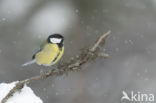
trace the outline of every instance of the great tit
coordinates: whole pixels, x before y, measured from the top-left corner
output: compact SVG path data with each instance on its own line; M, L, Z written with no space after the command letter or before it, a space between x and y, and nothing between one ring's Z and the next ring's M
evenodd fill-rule
M38 65L49 66L53 65L59 61L62 56L64 52L64 37L62 35L58 34L53 34L49 36L43 45L41 45L40 50L33 55L32 60L27 62L22 65L23 67L26 66L33 64L33 63L37 63Z

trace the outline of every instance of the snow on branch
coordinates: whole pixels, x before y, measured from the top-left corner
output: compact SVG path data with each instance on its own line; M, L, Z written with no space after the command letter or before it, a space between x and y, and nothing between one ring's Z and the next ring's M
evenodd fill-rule
M108 54L103 53L99 52L99 49L98 48L106 38L111 32L112 31L109 31L107 32L98 38L94 45L91 48L87 48L80 53L81 54L73 58L69 61L58 65L58 68L60 69L53 69L49 70L42 75L39 75L32 77L29 78L18 82L9 92L2 100L1 103L6 103L10 97L12 97L14 93L15 93L23 88L25 84L28 84L32 82L33 81L41 79L45 79L51 76L59 76L67 73L73 71L78 71L82 69L81 67L86 63L93 60L98 57L100 56L103 57L108 57Z
M10 97L7 101L7 103L43 103L43 101L37 96L35 94L30 87L29 87L25 85L20 91L21 92L18 92L14 93L12 97ZM16 82L8 83L1 83L0 86L0 102L8 93L16 84L17 83L19 82L17 80Z

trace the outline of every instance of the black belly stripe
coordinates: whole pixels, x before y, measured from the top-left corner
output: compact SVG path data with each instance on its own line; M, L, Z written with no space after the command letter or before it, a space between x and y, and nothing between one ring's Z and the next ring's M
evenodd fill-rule
M60 54L60 51L55 58L52 62L55 62Z

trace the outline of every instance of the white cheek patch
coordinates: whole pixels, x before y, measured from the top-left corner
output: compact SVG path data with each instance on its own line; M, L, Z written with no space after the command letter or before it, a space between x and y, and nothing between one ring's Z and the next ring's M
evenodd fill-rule
M50 41L53 43L60 43L62 39L56 38L50 38Z

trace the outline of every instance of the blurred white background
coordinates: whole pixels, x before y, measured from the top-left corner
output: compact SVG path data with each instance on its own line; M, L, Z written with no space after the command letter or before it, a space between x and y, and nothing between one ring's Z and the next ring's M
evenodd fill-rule
M61 33L65 38L65 53L62 61L70 60L69 58L80 53L80 49L91 46L95 42L96 38L111 29L112 34L107 38L105 48L101 48L104 52L109 53L110 57L106 59L99 58L94 61L87 64L82 71L69 73L70 74L59 77L51 77L45 80L35 82L30 85L36 94L43 99L44 103L117 103L121 103L122 91L140 91L144 93L148 92L156 94L156 75L155 77L156 69L156 28L156 0L88 0L16 0L0 0L0 82L10 82L18 80L22 80L31 76L37 75L43 67L36 65L32 65L23 69L20 65L31 59L31 56L38 50L40 45L47 37L49 35L53 33Z

